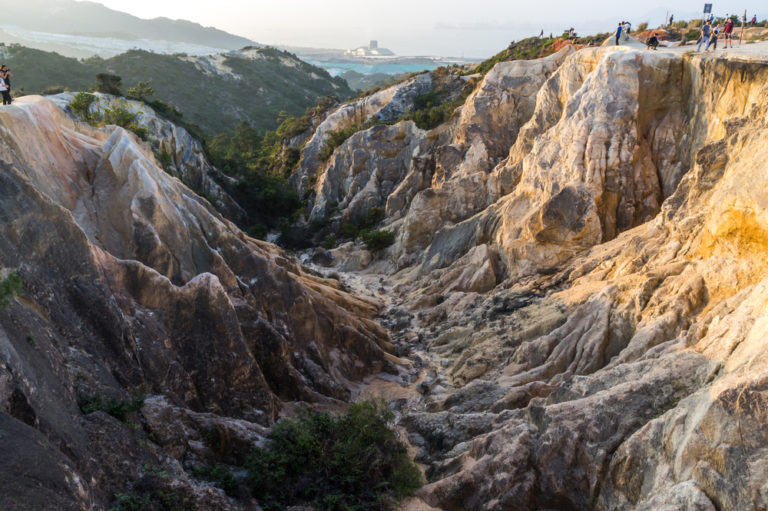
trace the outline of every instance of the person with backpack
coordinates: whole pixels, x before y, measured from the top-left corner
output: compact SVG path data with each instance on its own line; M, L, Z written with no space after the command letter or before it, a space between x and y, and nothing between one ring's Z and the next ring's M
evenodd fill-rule
M698 46L696 51L700 51L702 44L705 44L705 51L709 44L709 40L711 28L709 21L707 21L702 27Z
M627 41L629 37L631 30L631 23L627 21L625 22L624 23L624 30L623 28L624 37L625 41Z
M733 48L733 37L734 23L732 18L727 18L724 26L723 31L725 41L724 45L727 49L730 41L730 47Z
M756 13L751 20L751 26L754 27L757 22Z

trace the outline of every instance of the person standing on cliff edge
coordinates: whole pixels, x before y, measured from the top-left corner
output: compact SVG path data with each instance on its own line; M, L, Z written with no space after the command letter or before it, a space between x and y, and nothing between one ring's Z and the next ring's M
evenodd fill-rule
M734 23L732 18L728 18L724 26L723 31L725 40L724 47L727 49L730 41L730 47L733 48L732 41L733 43L732 35L734 27Z
M1 91L3 99L3 105L9 105L13 102L10 94L11 88L11 84L10 79L13 75L5 64L0 67L0 80L2 78L5 89Z
M2 77L2 74L0 74L0 94L2 94L3 98L3 105L7 104L6 103L6 96L8 93L8 87Z
M702 44L705 44L705 51L709 46L710 33L711 27L709 21L708 21L702 26L699 43L696 51L700 51Z
M620 40L623 26L622 22L619 22L615 38L615 44L618 45L619 45Z

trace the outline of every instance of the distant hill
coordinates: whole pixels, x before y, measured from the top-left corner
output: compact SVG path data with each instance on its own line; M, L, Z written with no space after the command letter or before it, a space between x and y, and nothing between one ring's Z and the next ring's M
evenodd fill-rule
M23 89L24 94L84 90L94 85L96 74L106 72L121 76L124 91L139 81L149 81L156 92L152 99L160 99L173 105L183 113L185 120L197 124L209 135L231 130L241 121L246 121L259 130L275 129L278 113L284 110L294 115L301 115L321 97L330 95L345 98L354 94L344 79L331 77L325 70L302 61L293 54L270 48L247 48L237 51L201 57L159 54L140 50L131 51L106 60L98 57L80 60L17 45L0 47L0 57L14 72L13 87L18 93Z
M73 0L27 0L23 2L11 2L3 6L0 24L39 32L131 40L142 39L159 40L192 44L222 49L235 49L254 44L251 40L217 29L182 20L172 20L167 18L143 19L121 12L113 10L94 2L77 2Z

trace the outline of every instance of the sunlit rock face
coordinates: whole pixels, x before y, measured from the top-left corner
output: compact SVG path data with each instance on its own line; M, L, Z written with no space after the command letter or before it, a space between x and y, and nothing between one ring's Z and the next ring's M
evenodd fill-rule
M4 459L17 459L32 482L35 472L46 473L42 491L16 477L17 466L8 462L2 470L4 502L27 502L29 509L103 509L114 493L123 491L145 464L176 463L186 456L217 456L216 452L197 452L210 435L249 445L260 425L270 424L286 402L299 401L331 404L349 400L353 384L368 375L391 367L388 335L374 320L379 304L342 293L337 282L309 275L275 246L246 237L207 202L158 166L149 145L119 127L96 129L74 122L50 100L28 96L0 112L0 276L16 270L24 280L24 294L0 312L0 435L14 437L13 444L3 441ZM131 429L103 412L82 416L77 406L83 395L103 394L121 400L138 391L154 397L148 412L148 433L158 428L158 445L131 434ZM187 493L206 509L228 509L215 492L187 488ZM164 412L186 430L182 441L165 431ZM174 458L163 455L163 438L167 438ZM48 459L59 468L48 471L38 464ZM191 485L180 470L180 484ZM36 461L24 462L37 449Z
M90 106L90 113L95 116L103 116L105 110L112 108L123 108L134 115L136 124L147 129L149 142L153 145L155 156L165 152L169 158L168 166L165 170L179 179L197 193L213 200L217 209L229 218L239 222L245 219L246 213L223 189L219 182L234 182L230 178L219 171L208 161L202 143L195 138L184 128L173 123L157 114L154 110L142 102L113 96L108 94L93 93L97 100ZM76 93L67 92L47 97L71 116L74 120L78 120L77 116L71 111L70 104L76 97Z
M387 272L399 307L412 313L412 323L394 336L399 350L423 350L434 366L402 407L403 423L431 482L418 494L424 503L443 510L624 509L761 509L767 506L768 446L765 329L767 313L768 168L768 59L715 58L607 47L568 52L540 61L503 63L487 74L475 92L445 125L408 140L418 142L410 169L388 200L383 227L397 232L398 240L372 268ZM352 204L360 190L337 192L338 204ZM350 141L332 157L354 153L360 146Z

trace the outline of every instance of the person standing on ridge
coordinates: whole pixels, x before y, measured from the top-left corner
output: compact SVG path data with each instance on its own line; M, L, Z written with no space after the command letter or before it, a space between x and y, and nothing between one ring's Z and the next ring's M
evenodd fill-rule
M6 99L8 94L8 87L4 81L2 73L0 73L0 94L2 94L3 100L3 105L10 104L10 102L6 103Z
M733 43L732 35L734 27L733 19L727 17L723 30L725 41L724 45L727 49L730 41L730 47L733 48L732 41Z
M714 46L713 47L713 51L715 51L717 46L718 37L721 30L719 22L712 30L711 33L711 37L709 42L707 45L706 49L708 50L710 45Z
M756 13L751 20L751 26L754 27L757 22Z
M628 41L631 30L631 23L627 21L625 21L623 32L625 41Z
M11 84L10 79L13 75L5 64L0 67L0 81L2 81L2 88L0 88L0 92L3 98L3 105L10 105L12 102L11 93L10 95L11 88Z
M623 22L619 22L615 38L615 44L618 45L619 45L620 40L623 26Z
M696 51L700 51L702 44L706 44L705 49L709 46L709 39L711 28L709 21L708 21L701 27L701 37Z
M669 18L669 26L671 27L673 23L674 19L674 15L672 13Z

